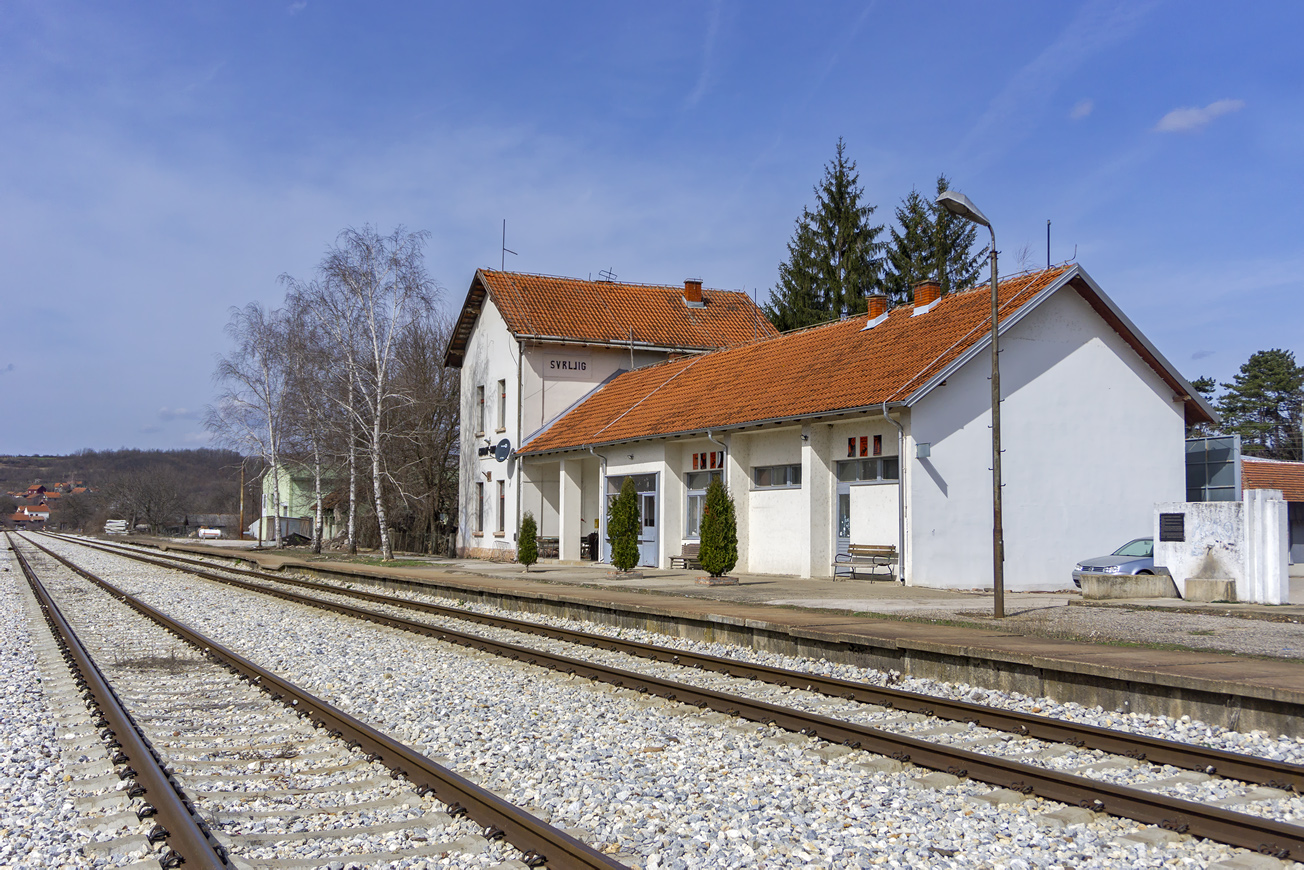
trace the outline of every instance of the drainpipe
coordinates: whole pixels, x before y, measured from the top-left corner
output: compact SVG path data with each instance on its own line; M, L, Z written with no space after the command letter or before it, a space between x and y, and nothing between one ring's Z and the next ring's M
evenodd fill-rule
M882 410L883 417L898 429L898 514L899 537L898 548L898 579L904 586L906 557L905 544L905 492L906 469L908 462L905 452L904 429L900 422L890 417L887 410L887 401L883 401Z
M728 457L728 450L727 446L713 437L710 430L706 430L706 438L713 443L721 447L724 454L725 465L722 469L722 475L726 489L729 487L729 481L727 465Z
M523 484L523 461L515 457L509 457L509 461L515 465L512 476L513 480L516 525L513 534L513 550L519 547L518 535L522 518ZM513 452L520 450L523 425L523 341L517 340L518 352L516 361L517 385L516 435Z
M607 457L596 452L591 445L587 449L592 455L600 460L601 466L599 489L599 554L594 558L594 562L601 562L601 543L605 536L606 517L605 502L605 492L607 472Z

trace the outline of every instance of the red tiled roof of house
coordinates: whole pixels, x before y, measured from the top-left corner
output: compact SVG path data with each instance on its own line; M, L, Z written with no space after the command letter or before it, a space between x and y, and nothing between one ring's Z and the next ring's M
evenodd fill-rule
M588 398L522 445L523 455L599 444L855 410L909 399L972 347L987 338L990 321L990 291L984 286L942 297L932 309L915 317L912 306L899 306L868 331L866 314L760 342L703 355L678 359L624 373L593 392ZM1077 267L1063 266L1003 280L1000 286L1001 321L1005 321L1042 292L1067 281L1104 316L1112 311ZM1157 370L1180 394L1183 382L1115 314L1105 318ZM1206 420L1207 414L1192 398L1187 401L1187 419Z
M1242 489L1274 489L1282 491L1284 499L1289 502L1304 502L1304 462L1299 462L1265 459L1243 456L1241 468Z
M697 352L722 348L774 337L778 332L745 292L701 289L703 305L696 307L685 303L685 286L648 285L585 280L480 269L475 274L445 356L445 364L459 366L486 294L491 297L513 334L521 338L560 339L594 344L648 346Z

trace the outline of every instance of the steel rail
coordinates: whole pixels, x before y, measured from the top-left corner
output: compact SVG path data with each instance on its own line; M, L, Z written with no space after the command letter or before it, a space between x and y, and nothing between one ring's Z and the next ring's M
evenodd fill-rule
M373 760L388 766L396 777L406 777L420 795L430 793L448 806L451 816L466 815L484 827L487 839L503 838L525 854L526 863L535 867L545 865L556 870L629 870L626 866L461 776L200 633L38 543L27 540L33 546L161 626L209 654L248 681L334 736L358 747Z
M1053 800L1276 856L1296 860L1304 859L1304 827L1041 768L781 706L602 665L372 611L226 578L222 583L381 624L531 664L751 720L929 768ZM79 571L57 554L50 554Z
M1084 748L1266 786L1304 793L1304 766L1170 740L880 686L621 639L500 616L492 616L444 606L269 574L261 571L232 567L219 567L221 571L271 582L360 599L573 643L781 686L795 687L838 698L954 721L965 722L1022 736ZM62 539L163 567L173 567L168 560L202 568L216 568L208 563L169 553L156 556L70 538ZM228 578L189 568L195 574L221 583Z
M121 769L120 778L133 780L126 794L133 798L140 797L146 802L136 812L141 821L153 817L158 822L146 837L151 844L166 843L157 858L164 869L183 865L208 870L226 870L232 866L210 839L184 798L171 781L153 749L137 728L110 685L25 557L6 533L7 541L55 636L82 692L83 699L94 704L106 724L100 726L99 735L114 752L112 762Z

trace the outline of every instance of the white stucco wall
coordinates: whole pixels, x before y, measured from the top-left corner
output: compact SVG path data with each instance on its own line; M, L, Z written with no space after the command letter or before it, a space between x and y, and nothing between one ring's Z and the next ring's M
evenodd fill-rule
M898 546L898 486L894 483L875 484L865 483L850 485L851 515L851 541L857 544Z
M1111 551L1131 538L1146 536L1152 526L1154 503L1184 496L1183 407L1168 387L1070 287L1056 293L1002 335L1001 350L1005 585L1012 590L1069 588L1075 560ZM908 583L935 587L991 588L992 511L989 353L973 359L911 409L908 481L910 524ZM931 442L931 457L915 459L914 443Z
M487 298L467 346L461 371L458 548L464 552L497 550L505 555L514 551L519 511L517 485L519 463L514 460L499 463L493 456L479 457L476 452L488 440L495 444L506 436L514 447L518 444L517 407L516 343L495 305ZM507 481L506 532L501 538L494 535L497 486L499 480ZM475 535L475 485L483 481L486 493L485 528L483 535ZM485 387L485 432L478 433L477 387ZM507 413L505 419L499 419L497 390L498 380L505 380L507 391Z
M782 464L802 464L803 454L800 426L773 429L746 435L749 462L735 486L749 488L747 520L749 524L748 570L754 572L808 576L811 535L810 506L807 486L789 489L752 488L752 467ZM733 441L738 441L741 436L735 435Z

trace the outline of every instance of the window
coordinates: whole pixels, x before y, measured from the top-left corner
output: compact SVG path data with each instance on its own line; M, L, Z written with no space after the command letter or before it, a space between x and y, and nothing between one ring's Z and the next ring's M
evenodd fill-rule
M485 430L485 386L478 386L476 396L477 402L476 415L477 425L476 434L483 434Z
M845 461L837 463L837 477L840 482L879 482L894 481L899 478L899 459L895 456L890 456L877 459L868 459L853 461Z
M507 424L507 403L506 380L501 378L498 382L498 408L497 425L498 431L505 431Z
M718 471L694 472L686 475L687 500L685 536L691 538L700 538L700 527L705 500L706 491L712 480L722 480L722 472Z
M505 507L505 481L501 480L497 482L497 523L496 532L504 535L505 531L506 512Z
M484 499L485 495L483 482L476 482L476 502L474 506L475 517L474 530L475 534L482 534L484 530Z
M755 488L788 488L801 487L801 464L791 464L790 465L760 466L753 468L753 483Z

